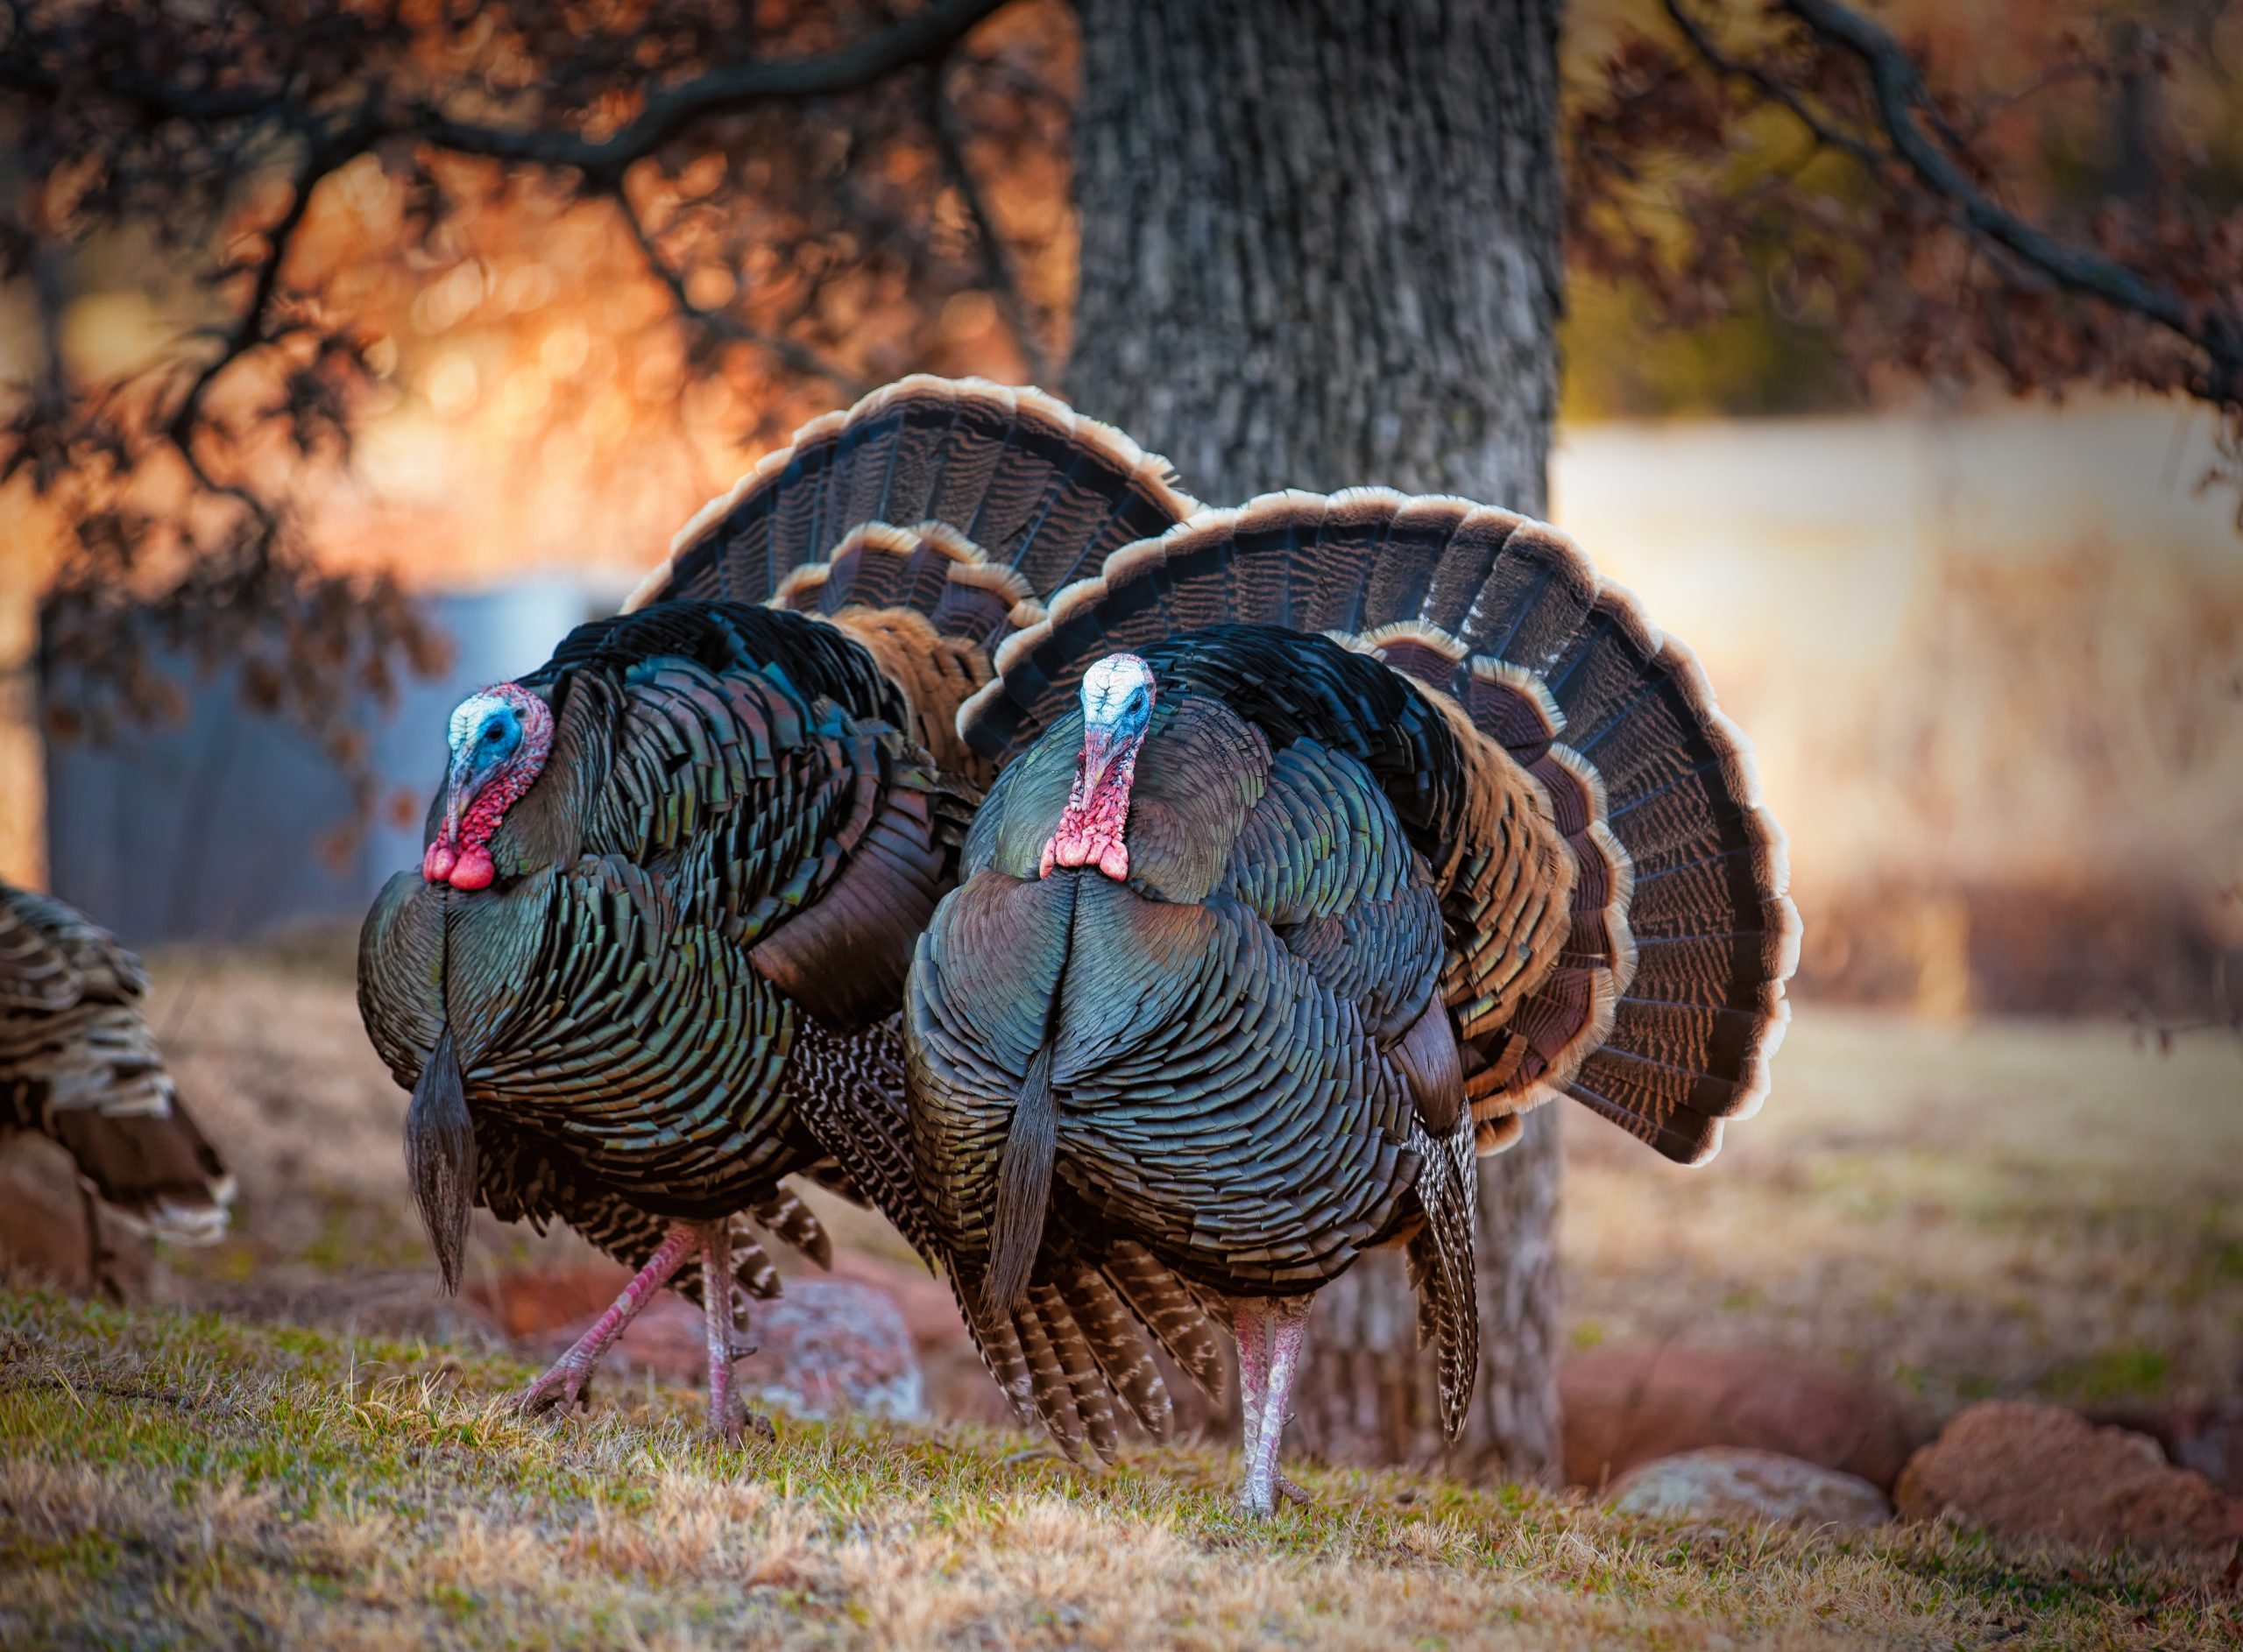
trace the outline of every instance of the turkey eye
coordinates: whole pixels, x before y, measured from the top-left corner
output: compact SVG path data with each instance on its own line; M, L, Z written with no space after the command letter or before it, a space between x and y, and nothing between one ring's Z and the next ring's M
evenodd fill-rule
M486 726L484 738L488 742L496 742L503 738L504 731L501 725L495 723Z

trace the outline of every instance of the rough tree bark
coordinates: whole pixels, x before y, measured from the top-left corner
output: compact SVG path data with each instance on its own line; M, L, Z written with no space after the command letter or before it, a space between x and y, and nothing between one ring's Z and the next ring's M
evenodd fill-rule
M1540 515L1556 392L1560 215L1555 139L1557 0L1082 0L1083 89L1074 135L1081 274L1066 391L1075 404L1170 455L1199 498L1223 504L1287 485L1324 491L1363 482L1462 495ZM1546 1111L1515 1149L1482 1164L1480 1261L1484 1352L1470 1428L1452 1466L1491 1476L1547 1478L1556 1458L1556 1404L1551 1373L1558 1147ZM1416 1351L1414 1310L1397 1259L1378 1256L1323 1293L1291 1444L1334 1458L1427 1462L1441 1453L1427 1360Z

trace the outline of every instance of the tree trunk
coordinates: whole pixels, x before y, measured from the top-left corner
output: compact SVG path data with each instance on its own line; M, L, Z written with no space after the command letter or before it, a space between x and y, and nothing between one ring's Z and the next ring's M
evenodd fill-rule
M1196 496L1218 504L1291 485L1323 492L1361 483L1453 493L1541 515L1557 378L1560 210L1555 150L1557 0L1081 0L1084 88L1074 132L1081 272L1067 391L1074 404L1171 456ZM1480 1261L1484 1352L1470 1425L1455 1466L1516 1478L1546 1478L1556 1458L1556 1404L1551 1375L1557 1151L1554 1119L1533 1118L1521 1144L1482 1166ZM1416 1349L1414 1310L1397 1258L1376 1256L1321 1294L1291 1444L1334 1458L1429 1461L1441 1455L1428 1359Z

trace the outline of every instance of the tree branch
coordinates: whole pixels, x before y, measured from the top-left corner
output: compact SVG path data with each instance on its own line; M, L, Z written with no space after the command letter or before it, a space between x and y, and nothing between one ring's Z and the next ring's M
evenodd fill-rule
M652 233L620 187L609 192L626 226L650 270L670 293L683 318L717 335L766 350L798 372L827 379L853 399L862 397L872 386L838 362L794 339L754 328L725 311L702 309L688 297L684 276L663 257Z
M2084 295L2148 320L2203 351L2208 361L2203 395L2229 408L2243 405L2243 315L2193 306L2170 288L2098 253L2067 244L1990 199L1947 152L1928 136L1918 115L1937 116L1916 65L1900 44L1880 25L1831 0L1780 0L1785 8L1820 39L1843 48L1862 60L1869 73L1879 124L1894 155L1928 193L1946 204L1971 232L1992 243L2063 290Z
M1848 154L1872 173L1879 172L1889 159L1856 135L1836 128L1814 109L1794 89L1758 65L1729 57L1680 0L1663 0L1665 12L1703 61L1718 73L1742 81L1794 115L1819 143Z
M959 193L974 226L986 278L1020 347L1031 382L1045 384L1049 375L1049 359L1033 323L1010 249L1000 234L966 152L957 110L946 95L945 82L949 63L947 58L935 64L927 83L927 118L941 165Z
M263 340L266 320L278 289L280 273L319 180L357 151L334 152L316 138L308 134L304 158L292 180L292 199L278 221L265 231L267 248L254 271L250 297L230 328L222 334L219 352L197 372L164 423L164 435L196 481L208 491L233 498L257 519L261 538L268 541L279 526L272 508L251 489L238 482L218 482L209 472L194 449L194 438L207 394L218 378Z
M572 132L503 127L448 120L431 111L409 125L424 140L464 154L580 170L593 185L614 188L629 166L646 158L701 117L760 103L836 95L858 91L910 65L938 57L1007 0L938 0L926 10L854 46L825 53L726 64L648 98L641 112L608 138L591 140Z

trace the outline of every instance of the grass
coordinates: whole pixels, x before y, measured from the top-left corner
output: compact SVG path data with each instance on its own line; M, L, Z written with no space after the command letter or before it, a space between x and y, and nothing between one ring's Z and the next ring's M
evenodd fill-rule
M1233 1458L1200 1450L1144 1448L1105 1474L1085 1475L999 1431L781 1423L775 1445L725 1449L700 1442L691 1394L627 1395L557 1424L522 1423L503 1400L526 1371L506 1359L155 1310L126 1313L32 1291L0 1295L0 1642L11 1646L173 1644L1089 1648L1315 1646L1342 1648L1847 1646L2157 1648L2237 1643L2243 1610L2206 1570L1996 1545L1949 1528L1892 1528L1864 1537L1677 1525L1618 1516L1578 1499L1388 1474L1307 1472L1317 1505L1255 1526L1227 1507Z
M1991 1394L2080 1404L2232 1394L2243 1382L2243 1045L2227 1036L2184 1040L2168 1055L2137 1048L2122 1027L2017 1021L1939 1026L1890 1015L1806 1006L1775 1063L1776 1087L1760 1116L1734 1126L1713 1165L1686 1172L1662 1164L1579 1110L1567 1120L1568 1161L1560 1239L1574 1345L1676 1341L1794 1350L1904 1383L1937 1415Z

